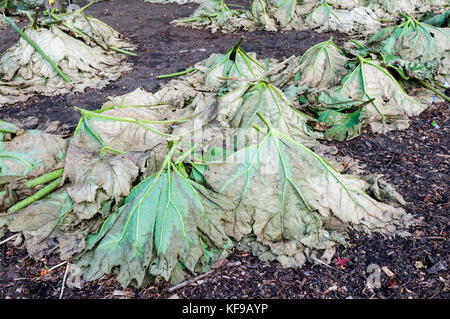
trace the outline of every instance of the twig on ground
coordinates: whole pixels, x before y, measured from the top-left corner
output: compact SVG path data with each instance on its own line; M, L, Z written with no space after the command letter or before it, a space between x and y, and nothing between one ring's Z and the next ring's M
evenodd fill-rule
M66 280L69 268L70 268L70 264L67 264L63 279L61 290L61 292L59 298L60 299L62 299L64 291L65 285Z
M312 259L315 260L315 261L320 263L333 270L338 271L338 272L343 274L347 275L349 274L336 268L329 265L322 261L318 259L313 257Z
M172 292L179 289L189 285L212 274L214 273L216 269L214 269L207 272L196 277L185 281L168 289L167 292ZM237 266L241 264L241 262L239 261L237 262L232 263L228 263L225 265L232 266Z
M50 269L49 268L47 272L49 272L67 263L67 261L65 261L57 265L52 267Z
M214 273L214 270L211 270L207 272L196 277L183 282L168 289L168 292L172 292L179 289L184 287L192 283L208 276Z
M17 236L18 238L19 233L16 234L0 242L0 246L1 245L7 242L16 238Z

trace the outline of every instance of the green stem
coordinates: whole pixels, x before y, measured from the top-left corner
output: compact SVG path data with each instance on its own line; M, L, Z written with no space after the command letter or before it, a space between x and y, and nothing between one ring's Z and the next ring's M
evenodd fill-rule
M38 177L27 182L26 183L26 187L30 189L35 187L39 185L42 185L54 180L62 175L64 171L64 167L60 169L56 170L45 174Z
M85 6L79 10L81 11L79 12L83 12L82 13L88 8L96 2L91 2Z
M155 78L160 79L175 77L185 75L188 73L193 72L198 70L195 68L191 68L184 71L176 73L168 74L164 75L160 75Z
M449 97L432 86L424 81L419 79L416 80L423 86L431 91L444 99L448 102L450 102L450 97Z
M51 60L45 52L43 52L41 48L22 31L9 17L4 16L5 21L9 23L13 28L13 29L21 35L37 52L41 54L43 58L47 61L64 80L69 83L71 82L70 78Z
M108 48L111 50L121 53L133 56L137 56L138 55L134 53L126 50L122 49L112 46L108 45Z
M31 196L17 203L8 210L9 213L13 213L26 207L38 200L44 197L57 188L58 188L62 180L62 177L59 177L59 178L43 188Z
M38 26L38 20L39 12L39 8L37 7L36 6L35 11L32 25L32 29L35 30L37 30Z
M16 134L16 131L4 128L0 128L0 132L5 133Z
M351 40L351 42L353 42L355 44L359 47L363 49L367 48L366 47L357 41L355 40Z

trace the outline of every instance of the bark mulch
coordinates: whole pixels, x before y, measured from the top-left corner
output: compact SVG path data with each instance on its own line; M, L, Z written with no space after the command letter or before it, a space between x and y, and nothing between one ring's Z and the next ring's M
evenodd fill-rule
M63 298L99 298L104 299L139 298L353 298L446 298L450 297L448 187L449 103L440 103L431 107L413 120L410 129L382 135L364 132L356 139L342 143L326 142L338 146L341 155L348 155L364 164L369 173L381 173L404 197L407 202L406 209L422 222L408 231L413 235L407 238L385 238L379 234L367 235L350 233L349 248L340 247L330 267L308 264L301 269L284 269L277 263L260 261L249 253L234 251L230 257L216 266L211 274L175 291L170 291L168 283L153 284L143 289L122 289L113 275L105 276L98 280L87 284L83 289L65 289ZM196 5L164 5L146 4L137 0L118 0L94 4L87 13L102 19L138 45L138 56L129 58L134 64L134 70L102 90L88 90L84 93L52 97L37 96L26 103L6 106L0 109L1 120L32 123L30 128L46 128L51 122L59 121L58 132L71 134L80 118L73 106L97 110L108 95L122 95L140 86L149 91L155 91L161 82L154 79L156 75L181 71L215 52L223 52L237 41L241 35L245 35L244 50L257 52L261 56L278 58L301 54L312 45L328 39L331 34L319 34L312 31L300 32L213 34L204 30L194 30L168 25L169 20L189 15ZM66 264L49 272L45 271L61 262L55 255L36 261L29 259L25 250L9 242L0 246L0 298L59 298ZM4 51L16 41L17 35L9 29L0 30L0 51ZM379 285L371 289L367 283L370 278L379 280ZM333 34L335 41L339 44L345 40L345 35ZM8 233L0 241L12 235Z

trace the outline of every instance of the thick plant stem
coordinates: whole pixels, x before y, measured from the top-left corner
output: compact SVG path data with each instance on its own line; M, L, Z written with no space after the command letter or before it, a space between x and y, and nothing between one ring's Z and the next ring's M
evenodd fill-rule
M31 196L17 203L8 210L9 213L13 213L26 207L38 200L44 197L50 193L57 188L58 188L62 180L62 177L60 177L54 181L37 192Z
M4 128L0 128L0 133L5 133L16 134L16 131L14 130L12 130Z
M39 12L39 8L37 7L36 6L33 20L32 28L33 30L37 30L38 26L38 20Z
M35 187L39 185L42 185L54 180L62 175L64 171L64 168L62 168L57 170L47 173L27 182L26 183L26 187L30 189Z
M448 102L450 102L450 97L449 97L432 86L426 82L422 80L418 79L417 80L420 84L434 93L439 96L446 100Z
M108 44L108 48L111 50L121 53L126 54L132 56L136 56L138 55L134 53L126 50L115 47L113 46L109 46Z
M196 71L196 68L191 68L184 71L176 73L168 74L164 75L160 75L155 78L160 79L175 77L185 75L188 73L195 71Z
M20 34L20 36L24 38L37 52L41 54L44 59L49 62L49 63L55 70L66 82L70 83L71 81L69 77L55 64L45 52L43 52L41 48L22 31L10 18L5 16L4 18L6 22L7 22L12 26L14 30Z

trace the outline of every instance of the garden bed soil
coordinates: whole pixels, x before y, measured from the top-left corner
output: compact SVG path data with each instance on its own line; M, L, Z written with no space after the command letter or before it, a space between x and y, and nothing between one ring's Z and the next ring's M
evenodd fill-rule
M413 120L409 129L382 135L370 133L366 130L356 139L342 143L326 142L338 146L341 155L348 155L366 165L367 172L382 174L407 200L406 210L423 222L409 230L412 235L406 238L386 238L378 234L369 235L350 233L349 248L340 247L330 267L319 265L306 264L302 269L283 269L277 262L262 262L248 253L236 251L207 277L174 291L169 291L170 284L163 282L139 289L133 288L122 289L112 274L87 284L82 290L65 288L64 298L284 298L450 298L449 214L448 195L449 157L448 153L449 103L440 103L432 106ZM308 48L333 36L338 46L346 40L346 35L310 31L292 32L261 32L224 34L173 26L168 23L177 18L189 16L197 5L161 5L145 3L138 0L118 0L96 3L86 13L99 18L123 34L138 46L136 57L126 57L134 65L133 70L102 90L89 89L84 93L50 97L36 96L26 102L0 107L0 120L25 123L28 128L46 129L52 122L58 121L54 132L71 135L80 117L74 106L92 110L100 107L107 96L122 95L139 87L155 92L163 81L154 79L157 75L181 71L206 58L212 53L224 52L242 36L246 39L242 46L247 52L256 52L259 57L283 58L304 53ZM36 261L30 259L23 248L14 246L11 241L0 246L0 298L59 298L66 264L49 272L45 271L61 262L55 255ZM0 31L0 53L11 46L19 37L10 27ZM380 285L371 289L367 284L369 278L375 278L379 273ZM338 258L349 258L345 266L339 264ZM13 234L7 233L0 241Z

